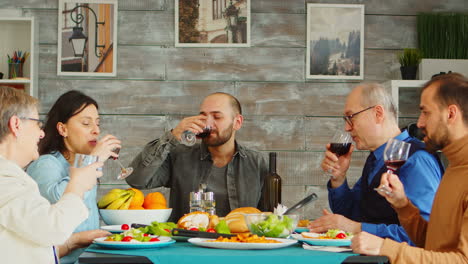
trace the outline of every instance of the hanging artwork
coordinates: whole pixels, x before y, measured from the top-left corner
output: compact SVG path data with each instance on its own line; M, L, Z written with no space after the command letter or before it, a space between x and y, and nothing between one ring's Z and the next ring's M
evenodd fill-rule
M197 1L189 0L175 0L175 47L250 47L250 26L251 22L250 13L250 0L201 0Z
M317 4L307 4L307 40L306 77L312 79L353 79L362 80L364 77L364 63L363 59L364 47L364 5Z
M59 0L59 11L58 15L59 19L58 28L58 54L57 75L85 76L116 76L117 32L117 0Z

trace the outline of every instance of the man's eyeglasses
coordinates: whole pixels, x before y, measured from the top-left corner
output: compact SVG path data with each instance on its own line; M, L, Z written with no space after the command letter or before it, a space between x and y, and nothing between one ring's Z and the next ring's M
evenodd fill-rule
M36 121L40 129L43 129L44 125L44 120L32 118L26 117L20 117L20 119L27 120Z
M372 106L358 112L351 114L352 115L343 116L343 119L352 127L353 125L352 118L361 113L370 109L374 108L375 106L376 105Z

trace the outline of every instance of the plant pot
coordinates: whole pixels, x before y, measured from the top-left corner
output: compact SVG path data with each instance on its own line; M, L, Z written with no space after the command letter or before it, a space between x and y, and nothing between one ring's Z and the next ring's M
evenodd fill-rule
M400 69L403 81L404 80L414 80L416 79L416 75L418 68L418 66L401 66Z

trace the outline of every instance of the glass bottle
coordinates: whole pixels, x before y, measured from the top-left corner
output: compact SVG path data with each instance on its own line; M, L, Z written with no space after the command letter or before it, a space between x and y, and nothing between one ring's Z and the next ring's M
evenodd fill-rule
M273 212L279 203L281 203L281 184L282 186L281 178L276 172L276 162L277 152L269 152L269 171L264 180L264 209L267 211Z

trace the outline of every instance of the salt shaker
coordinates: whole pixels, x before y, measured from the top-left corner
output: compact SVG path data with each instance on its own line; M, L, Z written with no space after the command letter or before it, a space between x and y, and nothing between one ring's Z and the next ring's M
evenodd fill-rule
M215 215L216 213L216 204L213 192L207 192L203 193L203 210L211 215Z
M190 192L190 198L189 202L190 212L203 211L202 204L202 193L198 192Z

